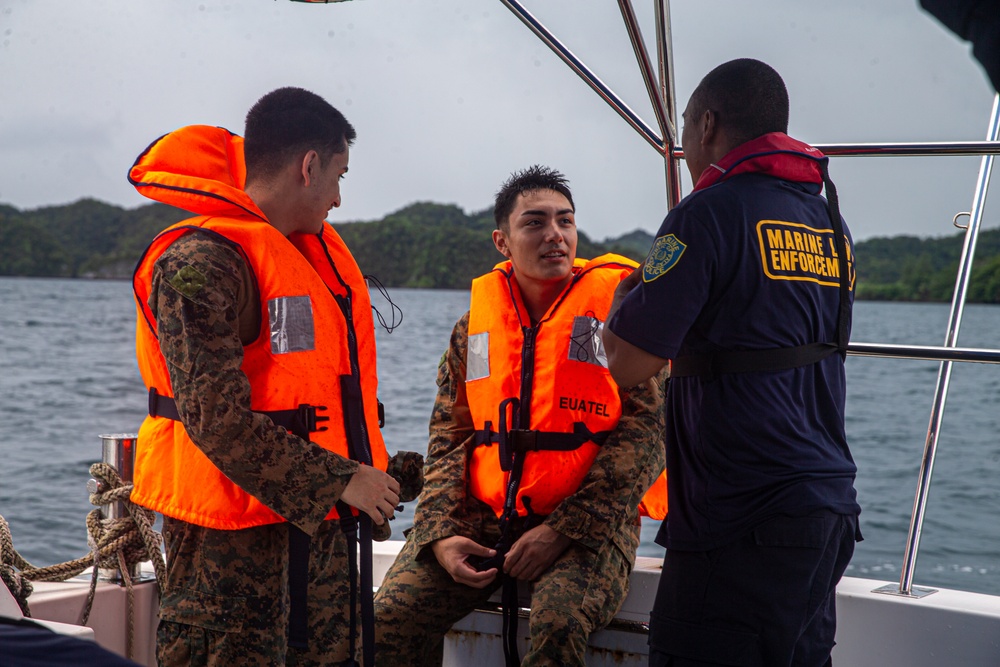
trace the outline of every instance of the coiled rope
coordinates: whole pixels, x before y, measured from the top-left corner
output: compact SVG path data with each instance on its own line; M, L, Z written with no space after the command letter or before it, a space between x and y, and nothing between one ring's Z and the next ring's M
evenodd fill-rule
M93 566L89 592L79 623L86 626L91 611L100 569L119 569L127 590L128 626L128 640L127 653L131 658L134 633L133 584L130 572L134 566L145 560L152 562L160 591L165 590L166 577L165 562L161 548L162 536L152 529L156 513L129 501L132 485L123 483L116 469L108 463L100 462L90 466L90 475L98 482L96 492L90 494L90 502L97 507L121 502L129 514L115 519L103 519L100 508L94 509L87 515L88 543L91 549L90 554L74 560L41 568L33 566L14 549L12 537L7 522L0 515L0 577L17 601L24 615L30 617L28 598L33 590L31 581L62 581L78 575L88 567Z

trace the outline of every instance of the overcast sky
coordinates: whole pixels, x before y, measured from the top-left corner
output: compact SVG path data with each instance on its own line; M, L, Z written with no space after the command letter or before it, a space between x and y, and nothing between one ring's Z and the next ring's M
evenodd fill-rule
M572 183L580 228L599 240L639 228L655 233L665 212L663 159L497 0L362 0L330 5L309 5L277 0L90 0L83 2L0 0L0 201L26 210L90 197L131 208L145 203L124 178L135 157L155 138L177 127L197 123L219 125L241 134L246 110L263 93L286 84L310 88L341 109L358 130L340 209L330 212L332 222L376 219L418 200L457 204L468 212L488 208L498 184L513 170L538 162L563 170ZM698 80L715 65L736 57L756 57L776 67L791 91L791 135L813 143L892 141L984 140L994 93L967 46L919 8L916 0L843 0L836 2L717 0L675 0L671 3L677 94L681 111ZM925 237L953 234L952 215L970 208L980 158L838 158L830 168L841 194L842 209L857 239L907 233ZM604 0L526 0L526 5L652 127L656 125L616 2ZM636 7L647 43L654 40L651 0L639 0ZM985 227L997 227L997 204L989 204Z

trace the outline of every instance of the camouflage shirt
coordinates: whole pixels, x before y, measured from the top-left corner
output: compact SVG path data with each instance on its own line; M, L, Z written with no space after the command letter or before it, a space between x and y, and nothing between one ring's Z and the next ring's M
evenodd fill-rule
M602 447L577 491L566 499L544 520L547 525L596 553L612 540L627 554L634 554L639 540L637 505L664 467L664 391L667 372L665 368L657 377L632 388L621 390L622 415L615 429ZM455 535L476 538L484 521L496 521L495 515L488 506L471 498L467 490L469 451L474 429L465 389L466 359L469 317L467 312L454 327L449 347L438 366L438 391L429 426L429 442L424 473L424 488L415 512L413 538L421 549L436 540Z
M156 319L161 351L166 361L178 412L193 443L234 483L308 534L314 533L341 495L359 464L293 435L261 413L251 411L251 386L241 369L244 346L262 335L260 298L249 266L235 249L207 234L188 233L172 244L155 263L149 306Z

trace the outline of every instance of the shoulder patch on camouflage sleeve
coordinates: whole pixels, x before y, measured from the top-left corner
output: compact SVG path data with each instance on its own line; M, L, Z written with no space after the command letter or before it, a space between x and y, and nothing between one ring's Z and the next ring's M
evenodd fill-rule
M169 281L170 285L181 294L189 298L194 296L207 284L207 277L191 265L186 265L177 272Z

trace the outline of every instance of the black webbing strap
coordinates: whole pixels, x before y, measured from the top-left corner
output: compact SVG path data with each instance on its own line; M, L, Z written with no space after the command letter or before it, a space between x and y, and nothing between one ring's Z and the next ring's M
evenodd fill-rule
M839 200L835 185L828 175L828 157L817 160L827 197L827 210L834 236L834 248L837 255L839 274L839 297L836 342L812 343L795 347L754 350L727 350L683 356L671 362L670 378L697 376L715 377L721 374L766 371L780 371L816 363L837 352L845 359L849 340L850 295L851 287L850 265L848 260L845 231L839 208Z
M753 350L721 351L709 354L687 355L671 362L670 373L671 378L694 376L716 376L723 373L733 373L786 370L815 363L838 351L836 343L812 343L796 347Z
M849 326L850 304L849 297L851 286L850 266L848 260L846 244L846 235L840 213L839 204L839 199L835 185L829 175L828 164L828 158L824 158L819 165L826 192L828 204L828 212L834 232L834 244L838 257L838 263L840 276L839 287L840 296L837 325L837 347L842 356L846 358L847 349L849 341Z
M355 561L356 565L349 565L349 574L352 588L358 589L357 579L360 573L361 626L362 650L365 665L375 665L375 629L372 550L372 526L370 517L361 512L358 518L359 531L358 537L361 553L360 562ZM363 396L360 381L356 375L340 375L341 392L345 429L347 437L349 457L365 465L372 465L373 461L366 429L363 407ZM358 627L355 620L351 622L350 631L352 638L356 635ZM351 557L356 558L356 546L349 545ZM352 508L346 508L348 514L353 514Z
M612 431L591 432L584 422L576 422L572 433L553 432L523 429L509 431L509 445L514 453L521 454L538 451L574 451L587 442L591 441L598 445L603 445Z
M310 536L289 523L288 536L289 617L288 626L288 645L297 648L306 648L309 640L308 621L308 599ZM329 417L317 416L317 411L326 410L326 406L314 406L303 404L294 409L274 411L259 411L271 418L275 424L304 439L309 440L309 433L326 430L326 426L318 426L319 422L328 421ZM173 398L159 394L155 388L150 388L148 410L150 416L181 421Z
M349 583L349 656L344 665L358 665L354 657L356 653L356 639L358 596L358 578L356 574L358 566L358 519L354 516L350 506L339 500L336 505L340 520L340 527L345 537L348 555Z
M375 643L374 639L375 621L373 575L373 536L372 519L366 514L362 513L359 518L360 529L359 533L361 565L360 569L361 607L363 638L362 646L363 652L363 665L375 665Z
M500 575L503 579L501 591L501 609L503 621L502 638L506 667L519 667L521 663L517 643L520 606L518 595L518 581L502 572L502 559L499 565ZM521 500L528 512L521 529L522 534L543 523L547 516L537 514L532 510L530 497L524 495ZM514 541L511 534L511 522L516 514L516 509L512 517L506 513L501 521L502 531L501 540L497 547L498 556L502 548L504 556ZM518 468L515 473L518 477L518 485L522 468ZM508 493L512 487L516 497L517 487L508 486ZM509 501L506 505L513 506ZM520 464L523 468L523 459Z
M317 411L327 411L327 406L315 406L308 404L301 404L296 409L267 411L256 411L269 417L275 424L304 439L308 439L309 433L328 430L326 426L319 426L320 422L329 421L329 417L318 415ZM162 417L177 421L181 421L174 399L168 396L160 395L154 387L149 389L148 404L148 414L153 417Z
M514 454L523 454L535 451L574 451L587 442L593 442L599 446L604 444L612 431L591 432L584 422L575 422L573 432L555 432L524 429L513 429L505 430L504 418L501 418L501 432L493 432L490 421L485 423L486 428L474 431L471 447L490 446L496 443L500 445L501 468L507 472L512 466L512 458Z

